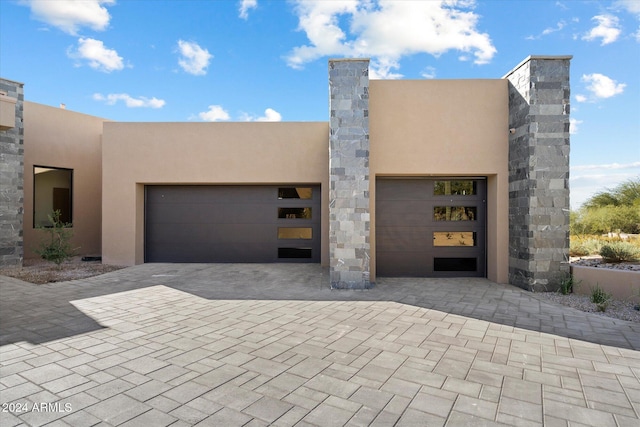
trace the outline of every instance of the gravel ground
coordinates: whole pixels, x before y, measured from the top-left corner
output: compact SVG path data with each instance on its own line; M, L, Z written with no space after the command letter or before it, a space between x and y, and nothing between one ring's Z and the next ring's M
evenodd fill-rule
M54 264L41 260L24 260L23 267L4 267L0 268L0 274L36 284L42 284L80 279L94 276L125 268L121 266L105 265L98 261L82 261L80 257L76 257L64 263L59 267Z
M596 305L590 301L590 296L574 294L565 295L555 292L544 292L535 294L543 299L577 309L586 312L590 312L609 317L640 323L640 311L635 309L637 304L629 301L612 300L607 304L604 312L600 311Z
M23 268L9 267L0 268L0 275L5 275L36 284L40 284L85 278L94 276L124 268L120 266L104 265L99 262L93 261L86 262L77 257L62 264L61 268L41 260L25 260ZM598 310L596 304L590 302L589 296L573 294L564 295L554 292L545 292L535 294L540 298L587 312L591 312L610 317L640 323L640 311L635 309L635 303L628 301L611 300L607 305L604 312ZM640 264L631 264L631 269L628 264L605 264L596 258L571 260L577 264L605 268L619 268L636 270L640 271Z

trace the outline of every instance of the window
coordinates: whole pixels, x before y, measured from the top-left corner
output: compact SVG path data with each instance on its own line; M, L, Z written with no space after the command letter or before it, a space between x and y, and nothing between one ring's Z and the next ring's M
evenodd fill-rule
M48 217L56 210L60 211L60 220L64 223L72 223L72 182L73 170L67 169L50 167L34 166L34 184L33 227L47 227L52 225Z
M477 207L447 206L435 206L434 209L434 221L475 221L477 216Z
M278 219L312 219L312 208L310 207L300 208L296 207L292 208L284 208L280 207L278 210Z
M433 232L433 245L437 247L444 246L476 246L476 233L470 231L468 232L452 231L450 232Z
M476 181L470 180L449 180L445 181L434 181L434 195L438 196L441 195L464 195L468 196L477 194L477 185Z
M312 199L313 189L309 187L295 187L297 188L289 187L279 187L278 190L278 199Z
M278 227L278 239L312 239L312 227Z

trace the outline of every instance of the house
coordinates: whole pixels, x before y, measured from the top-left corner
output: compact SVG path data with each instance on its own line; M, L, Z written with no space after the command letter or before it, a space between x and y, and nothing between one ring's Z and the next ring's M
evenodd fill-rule
M568 275L569 204L569 56L529 56L503 78L460 80L368 80L368 59L329 60L330 122L154 123L116 122L23 100L23 84L0 80L2 115L2 190L0 263L21 263L23 257L31 258L47 214L58 208L66 221L73 223L75 244L83 255L100 255L105 264L133 265L148 262L316 262L328 267L333 288L369 288L378 277L482 277L532 290L552 288Z

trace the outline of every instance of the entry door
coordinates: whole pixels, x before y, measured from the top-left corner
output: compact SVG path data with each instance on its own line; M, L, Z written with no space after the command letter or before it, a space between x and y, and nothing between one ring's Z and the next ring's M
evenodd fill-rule
M378 276L405 277L486 277L486 179L460 177L431 179L417 178L378 178L376 182L376 271Z

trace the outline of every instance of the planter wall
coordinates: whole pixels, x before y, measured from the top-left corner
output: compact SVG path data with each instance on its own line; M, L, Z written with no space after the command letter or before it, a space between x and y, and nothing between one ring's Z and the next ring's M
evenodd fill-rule
M606 292L612 294L615 299L624 300L629 299L635 302L640 302L640 271L621 270L581 266L571 266L571 271L574 281L574 293L586 295L590 295L592 289L597 285Z

